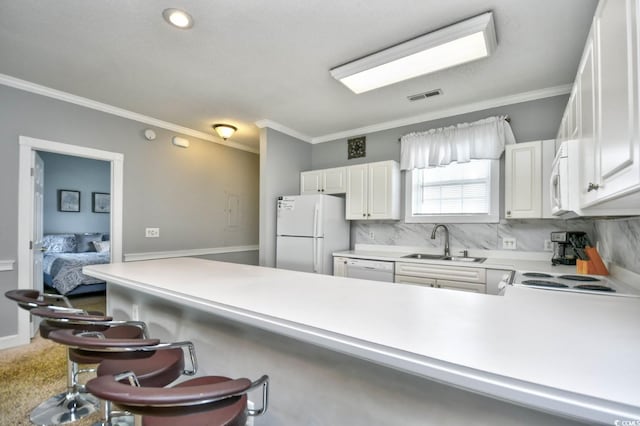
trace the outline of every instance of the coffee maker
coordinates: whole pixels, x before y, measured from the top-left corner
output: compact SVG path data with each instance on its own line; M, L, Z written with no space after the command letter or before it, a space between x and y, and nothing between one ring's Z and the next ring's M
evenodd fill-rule
M553 250L552 265L575 265L577 259L584 260L588 260L589 259L584 250L586 246L591 246L588 236L585 232L565 231L556 231L551 233L551 240L553 244Z

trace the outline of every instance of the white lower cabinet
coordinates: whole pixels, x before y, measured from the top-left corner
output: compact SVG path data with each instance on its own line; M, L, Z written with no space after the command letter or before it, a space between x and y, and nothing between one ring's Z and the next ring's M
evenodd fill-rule
M347 276L346 269L347 262L347 258L343 257L334 257L333 266L333 275L336 276L345 277Z
M419 263L410 263L396 262L395 271L395 283L428 286L432 287L482 293L486 293L486 270L483 268L471 267L461 267L435 264Z

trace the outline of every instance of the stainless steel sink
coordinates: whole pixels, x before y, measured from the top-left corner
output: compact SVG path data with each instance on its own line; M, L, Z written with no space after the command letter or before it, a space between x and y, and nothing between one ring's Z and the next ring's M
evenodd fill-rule
M446 257L441 257L440 260L453 261L460 262L479 263L483 262L487 259L486 258L478 257L465 257L459 256L461 257L453 256L448 256Z
M419 259L423 259L440 260L444 258L444 256L440 254L429 254L417 253L413 253L413 254L402 256L404 258Z

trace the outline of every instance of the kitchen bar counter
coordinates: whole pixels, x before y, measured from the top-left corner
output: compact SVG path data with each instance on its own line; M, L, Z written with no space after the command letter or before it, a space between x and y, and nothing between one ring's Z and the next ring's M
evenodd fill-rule
M591 422L611 423L621 419L640 419L640 394L637 390L640 373L640 326L640 300L632 298L617 298L509 287L504 297L311 274L190 258L177 258L151 261L86 266L83 273L108 281L110 313L122 315L128 308L122 304L135 303L143 296L157 298L173 308L160 310L170 316L172 309L183 309L178 318L184 318L187 312L202 312L371 362L496 399L565 417ZM359 424L354 422L332 424Z

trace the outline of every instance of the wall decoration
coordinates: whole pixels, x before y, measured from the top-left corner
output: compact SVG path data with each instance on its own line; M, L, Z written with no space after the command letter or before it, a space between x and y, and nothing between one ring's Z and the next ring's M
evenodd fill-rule
M60 189L58 191L58 211L63 212L80 212L80 191Z
M110 194L108 193L92 192L92 211L96 213L110 213Z
M358 158L366 156L366 136L348 139L348 159Z

